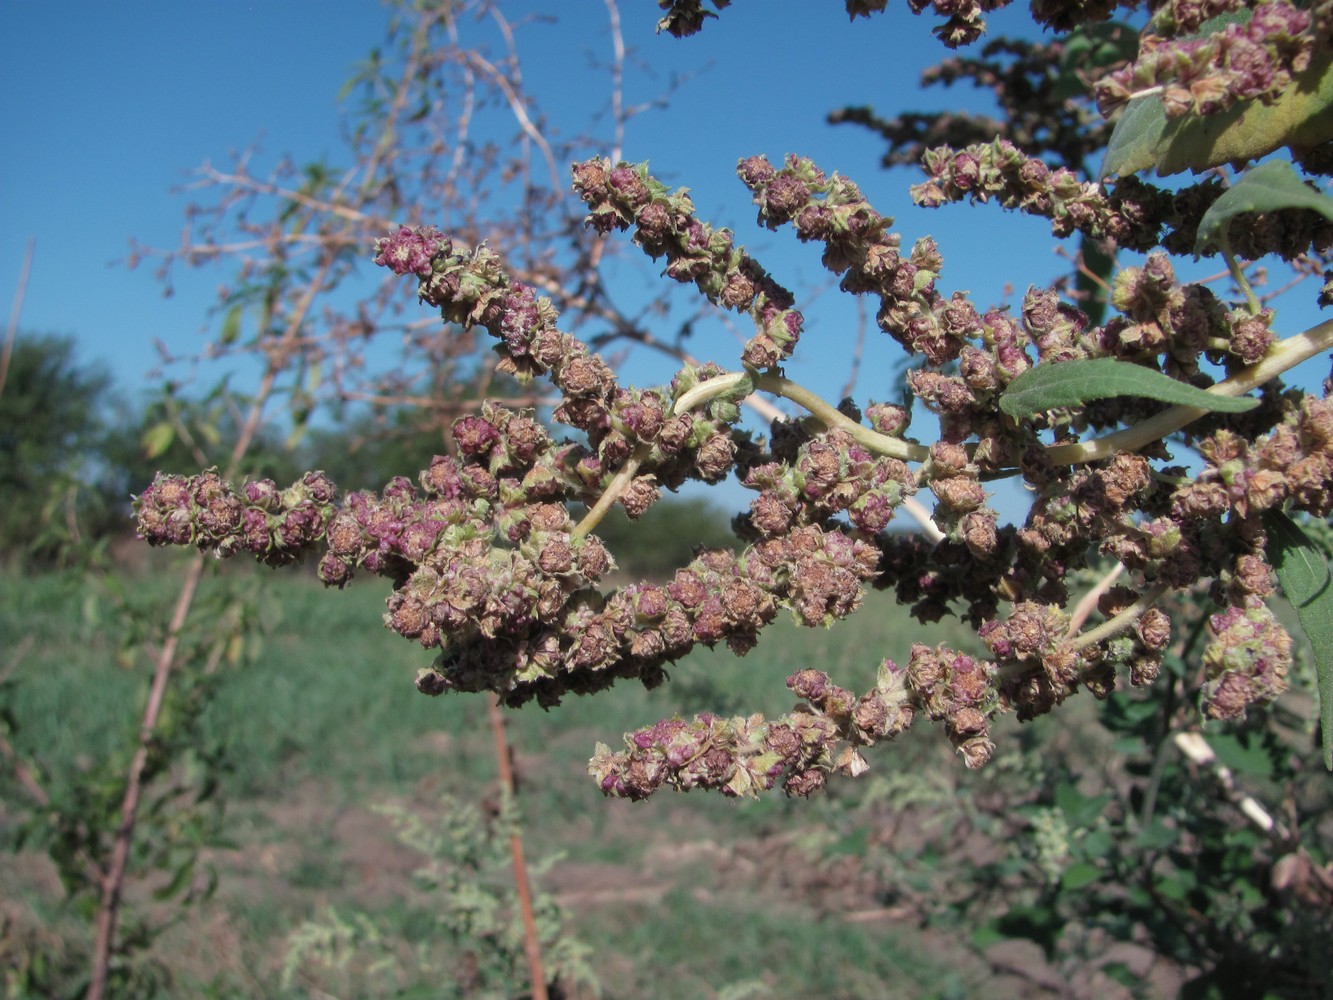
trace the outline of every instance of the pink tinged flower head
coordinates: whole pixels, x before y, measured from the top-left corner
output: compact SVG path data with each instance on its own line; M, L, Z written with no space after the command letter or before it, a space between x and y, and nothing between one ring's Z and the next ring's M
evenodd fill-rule
M270 478L248 482L244 485L243 492L249 503L260 510L272 512L279 508L279 492L275 484Z
M452 430L455 441L462 452L470 456L483 456L489 454L493 445L500 439L500 433L494 425L480 416L469 415L461 418L454 423Z
M403 226L393 236L377 240L377 253L374 261L377 265L389 267L395 274L402 275L411 273L423 278L431 276L434 257L450 254L452 243L436 229L429 226L412 228Z

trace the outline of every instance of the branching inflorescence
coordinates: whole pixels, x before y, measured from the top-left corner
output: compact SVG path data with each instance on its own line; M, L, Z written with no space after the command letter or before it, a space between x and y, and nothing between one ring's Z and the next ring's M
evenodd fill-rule
M1111 319L1098 325L1051 290L1029 288L1015 314L939 290L944 254L928 237L904 253L897 236L851 181L794 155L779 166L753 155L737 166L764 225L823 246L823 261L846 293L874 297L878 327L921 363L906 378L915 400L939 416L940 438L930 446L905 438L910 410L884 403L831 405L785 377L779 366L796 350L805 324L792 295L725 231L698 219L688 194L663 187L643 166L592 159L573 166L574 185L597 232L624 231L673 278L754 324L736 370L688 366L663 388L630 389L578 338L559 329L553 304L510 275L496 252L459 243L431 227L403 228L378 242L376 263L417 281L419 297L450 323L494 338L501 370L523 381L548 378L561 395L552 417L580 433L577 441L558 441L533 415L490 403L453 425L458 455L436 457L415 483L399 477L378 494L354 491L335 503L335 487L316 472L284 491L264 480L233 488L214 475L160 477L136 500L139 533L152 544L184 544L279 565L320 550L319 576L337 587L361 569L392 580L385 624L439 655L416 679L423 693L492 690L511 706L598 691L625 677L657 685L668 666L699 644L748 653L784 608L802 626L826 626L856 611L868 587L890 590L924 623L954 612L972 624L990 659L918 642L904 667L885 659L873 689L858 696L812 668L787 678L801 705L783 717L667 719L627 735L623 750L599 746L589 768L605 793L639 799L664 786L747 795L776 787L808 795L831 774L865 771L862 749L894 737L920 716L939 723L971 768L992 756L991 720L1008 709L1026 720L1049 710L1081 687L1104 698L1123 669L1132 685L1152 684L1173 631L1156 598L1210 580L1214 614L1203 711L1227 719L1283 691L1292 643L1264 603L1274 592L1264 515L1284 508L1324 518L1333 510L1333 403L1282 388L1275 375L1333 344L1333 322L1279 343L1270 309L1229 305L1201 286L1180 283L1167 253L1157 251L1114 278ZM1171 193L1129 176L1110 185L1082 180L1002 142L928 152L919 203L988 199L1049 219L1057 236L1078 232L1114 249L1184 251L1223 189L1211 181ZM736 524L744 549L701 551L669 581L604 587L614 559L594 529L616 502L633 518L689 479L713 484L733 474L756 495ZM1208 363L1224 368L1220 393L1259 391L1258 406L1245 413L1207 415L1128 395L1016 418L999 407L1006 388L1028 370L1094 357L1124 360L1198 387L1214 384ZM1284 212L1229 230L1228 247L1247 256L1321 254L1333 241L1333 227L1312 212ZM1288 39L1327 22L1324 6L1300 20L1278 0L1255 13L1244 36L1299 72L1309 48ZM1080 633L1067 614L1070 575L1109 557L1136 575L1136 587L1110 589L1098 604L1106 622ZM809 420L776 423L766 441L739 429L739 403L754 391L780 395L806 408ZM984 483L1021 475L1036 495L1023 526L999 525ZM904 500L923 488L933 493L941 541L886 531ZM702 4L663 3L666 30L687 35L704 20ZM1204 468L1188 477L1160 439L1181 428ZM1176 4L1158 13L1188 28L1217 11ZM991 5L934 5L963 27ZM1042 19L1061 26L1075 10L1042 5ZM1226 92L1264 99L1249 81ZM847 3L854 16L884 6ZM1106 16L1081 4L1081 19Z

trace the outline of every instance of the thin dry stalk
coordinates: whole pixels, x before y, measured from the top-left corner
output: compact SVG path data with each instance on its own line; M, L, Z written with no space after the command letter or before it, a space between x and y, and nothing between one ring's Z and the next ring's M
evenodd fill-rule
M520 825L516 824L510 836L511 861L524 930L524 946L529 972L532 1000L548 1000L545 976L533 909L530 885L525 859ZM502 790L512 803L516 793L510 750L505 731L505 721L494 693L487 693L488 715L492 732Z
M166 640L156 660L150 694L140 729L139 744L128 771L126 788L121 807L121 821L114 840L110 865L102 881L102 896L96 922L96 933L90 978L85 1000L100 1000L105 994L128 861L142 793L142 779L175 659L180 637L203 572L205 555L200 553L193 557L186 571L168 628Z
M35 248L35 238L30 237L27 243L18 281L13 304L3 347L0 351L0 394L2 394L7 377L17 333L19 319L28 281Z

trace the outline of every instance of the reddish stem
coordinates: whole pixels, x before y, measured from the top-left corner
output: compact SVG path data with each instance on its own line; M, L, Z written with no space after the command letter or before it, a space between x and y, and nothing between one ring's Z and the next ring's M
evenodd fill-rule
M530 975L532 1000L549 1000L533 910L530 886L525 860L520 826L516 823L510 836L510 845L512 865L524 929L524 946ZM505 721L494 693L488 693L488 712L496 753L502 790L512 801L515 794L515 785L509 746L505 732Z
M153 681L141 725L139 744L128 772L126 789L122 804L120 825L116 833L110 864L102 881L102 898L97 917L96 934L90 979L85 1000L100 1000L104 995L127 865L142 791L142 779L179 642L179 637L203 571L205 557L201 552L193 558L186 571L168 628L166 639L156 659Z

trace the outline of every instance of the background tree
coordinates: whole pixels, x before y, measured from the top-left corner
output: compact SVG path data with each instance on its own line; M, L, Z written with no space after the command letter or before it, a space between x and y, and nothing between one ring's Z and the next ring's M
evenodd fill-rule
M102 449L111 403L111 380L103 369L78 364L72 337L25 334L17 337L0 390L0 550L7 559L26 564L48 564L72 557L81 544L103 535L112 521L123 523L127 500L118 505L105 489Z

